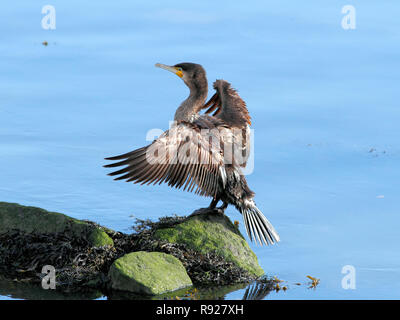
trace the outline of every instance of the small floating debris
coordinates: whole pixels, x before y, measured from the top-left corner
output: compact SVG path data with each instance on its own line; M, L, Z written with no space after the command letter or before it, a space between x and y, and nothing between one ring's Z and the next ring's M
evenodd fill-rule
M43 41L42 44L42 45L47 46L48 46L48 42L47 41Z
M262 284L267 285L268 283L268 292L270 291L274 291L277 293L281 291L285 292L290 289L290 285L297 286L299 287L304 285L305 286L309 288L316 289L316 288L320 282L320 279L307 275L306 277L311 281L303 283L299 282L289 283L288 281L279 279L277 276L270 277L266 277L266 276L256 280L253 284L258 284L256 285ZM265 295L267 294L266 292Z
M278 283L278 284L284 281L280 279L278 279L275 275L272 280L274 283Z
M194 288L194 289L186 291L184 295L182 297L176 296L171 300L198 300L200 299L197 288Z
M282 286L281 288L281 283L285 281L280 279L278 279L275 275L272 279L272 283L274 284L273 289L276 291L274 292L279 292L281 290L285 291L287 290L287 286Z
M387 153L387 151L385 150L379 150L375 148L369 148L371 149L367 152L369 153L374 157L378 157L380 155L386 155Z
M320 281L320 279L307 275L307 279L308 277L311 281L309 288L311 288L315 289L319 283Z

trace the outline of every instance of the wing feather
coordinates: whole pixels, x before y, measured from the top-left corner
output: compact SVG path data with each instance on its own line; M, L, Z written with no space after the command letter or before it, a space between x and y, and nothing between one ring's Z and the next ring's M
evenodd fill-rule
M206 118L192 123L184 122L180 122L174 125L151 144L145 147L115 157L105 158L108 160L118 160L118 162L112 163L105 166L106 168L125 167L108 174L112 176L116 176L115 180L125 180L128 182L147 184L167 183L170 187L181 188L184 186L184 190L193 191L204 196L215 196L218 191L221 170L224 164L222 154L215 145L210 145L207 140L210 136L202 134L202 129L211 129L212 122Z

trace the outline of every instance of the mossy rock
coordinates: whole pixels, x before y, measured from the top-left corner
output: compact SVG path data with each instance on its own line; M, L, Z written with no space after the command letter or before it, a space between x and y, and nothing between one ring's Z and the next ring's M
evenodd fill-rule
M78 220L57 212L50 212L40 208L25 206L13 203L0 202L0 234L15 229L28 233L42 234L57 233L71 234L76 237L85 238L94 246L97 247L107 245L113 245L113 241L102 228L93 225L84 221Z
M109 276L111 280L111 285L113 289L128 291L141 294L152 295L156 295L181 289L192 285L192 281L187 274L185 268L178 259L171 255L159 252L151 252L139 251L124 255L124 256L114 261L109 271Z
M226 260L232 262L252 275L259 277L265 273L258 263L256 255L250 248L237 227L232 223L228 217L223 214L215 213L215 214L206 212L190 216L183 222L168 228L158 229L155 233L156 238L172 243L184 244L190 248L205 254L213 252L222 257Z

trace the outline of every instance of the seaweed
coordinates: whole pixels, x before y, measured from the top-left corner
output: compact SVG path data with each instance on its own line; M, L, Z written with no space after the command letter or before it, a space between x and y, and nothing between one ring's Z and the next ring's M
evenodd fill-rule
M42 266L51 265L56 269L56 277L57 289L68 292L75 291L83 291L90 288L95 288L105 292L110 291L108 271L114 261L125 254L136 251L154 251L168 253L179 259L183 264L194 285L214 285L218 286L239 283L247 283L255 279L248 272L212 252L205 254L200 253L181 244L170 243L158 240L153 236L155 231L161 228L166 228L185 221L186 217L171 216L160 218L158 222L136 219L132 234L125 234L104 228L104 231L114 240L114 246L93 247L86 237L78 238L67 232L63 233L35 234L23 232L19 230L11 230L0 235L0 272L8 278L17 281L40 284L45 274L42 274Z

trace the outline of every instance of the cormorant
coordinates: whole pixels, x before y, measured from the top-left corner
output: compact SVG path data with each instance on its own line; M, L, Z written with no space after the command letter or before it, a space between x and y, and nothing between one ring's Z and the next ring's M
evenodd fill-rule
M173 66L158 64L156 66L172 72L179 76L190 89L189 97L183 101L175 113L173 125L149 145L119 156L111 157L105 160L119 160L114 163L104 166L108 168L123 166L127 167L109 174L113 176L119 175L115 180L124 180L131 182L145 184L168 183L169 186L195 192L203 196L213 197L208 210L215 210L223 214L228 204L234 205L243 216L247 234L251 240L256 240L261 244L272 244L280 240L279 236L271 224L257 207L253 199L255 194L249 188L240 168L245 167L250 148L250 117L245 103L226 80L216 80L213 85L216 92L209 101L205 103L208 92L208 85L205 71L201 65L192 63L180 63ZM220 199L223 203L221 207L215 208ZM207 109L206 114L200 115L202 109Z

